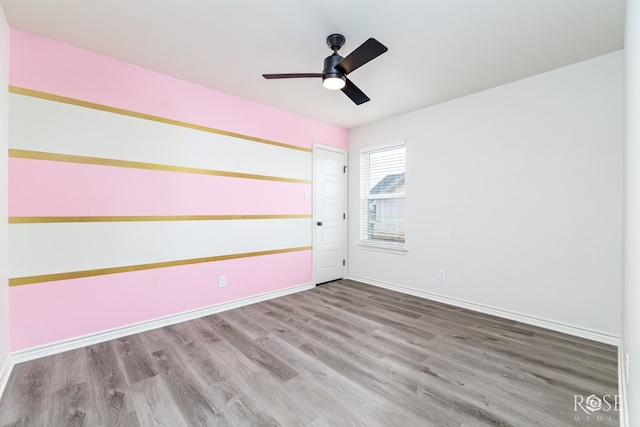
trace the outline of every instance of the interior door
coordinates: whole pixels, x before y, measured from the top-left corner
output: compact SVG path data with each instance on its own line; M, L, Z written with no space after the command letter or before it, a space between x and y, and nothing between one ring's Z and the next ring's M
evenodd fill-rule
M313 152L314 164L314 196L313 200L314 208L314 244L313 248L314 264L314 282L318 284L343 278L345 276L346 230L345 226L346 222L346 152L335 148L316 145Z

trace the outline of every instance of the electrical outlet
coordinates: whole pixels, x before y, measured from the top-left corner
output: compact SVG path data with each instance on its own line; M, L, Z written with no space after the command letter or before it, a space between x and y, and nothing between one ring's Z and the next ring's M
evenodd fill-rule
M627 352L625 355L625 383L629 384L629 370L630 366L629 359L629 355Z
M446 271L443 269L439 269L438 272L438 279L442 281L446 280Z
M219 289L220 288L226 287L226 276L219 276L218 285Z

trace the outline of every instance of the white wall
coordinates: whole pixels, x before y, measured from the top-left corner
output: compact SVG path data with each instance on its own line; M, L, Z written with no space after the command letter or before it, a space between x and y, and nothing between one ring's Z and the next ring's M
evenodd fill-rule
M9 312L8 297L9 293L8 286L8 248L7 201L7 163L8 129L8 44L9 30L2 10L0 7L0 394L3 388L3 377L9 358Z
M349 277L429 297L445 299L487 311L497 309L500 314L615 343L620 335L622 233L622 157L623 55L620 51L431 107L351 130L349 136L350 169ZM358 246L358 154L361 147L406 139L407 149L406 256L365 250ZM437 269L446 269L446 281L437 281Z
M625 366L625 356L629 356L629 383L624 385L624 374L621 383L626 391L628 426L640 425L640 355L640 184L640 15L640 0L627 0L627 13L625 47L625 209L625 221L623 305L623 324L622 339L623 361L620 365Z

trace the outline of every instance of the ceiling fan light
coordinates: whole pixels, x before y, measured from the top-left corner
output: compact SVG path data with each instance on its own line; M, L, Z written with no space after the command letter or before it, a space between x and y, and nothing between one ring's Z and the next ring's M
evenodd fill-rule
M328 89L333 90L338 90L343 88L346 84L346 78L343 76L328 76L323 78L323 86Z

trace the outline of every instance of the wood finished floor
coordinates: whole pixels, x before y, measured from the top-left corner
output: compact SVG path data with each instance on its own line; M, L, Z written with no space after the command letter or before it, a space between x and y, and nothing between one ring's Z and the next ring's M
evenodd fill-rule
M600 411L588 417L583 410L574 411L574 395L617 395L617 351L614 347L346 280L292 295L171 326L16 365L0 403L0 426L334 426L546 426L618 426L617 413Z

